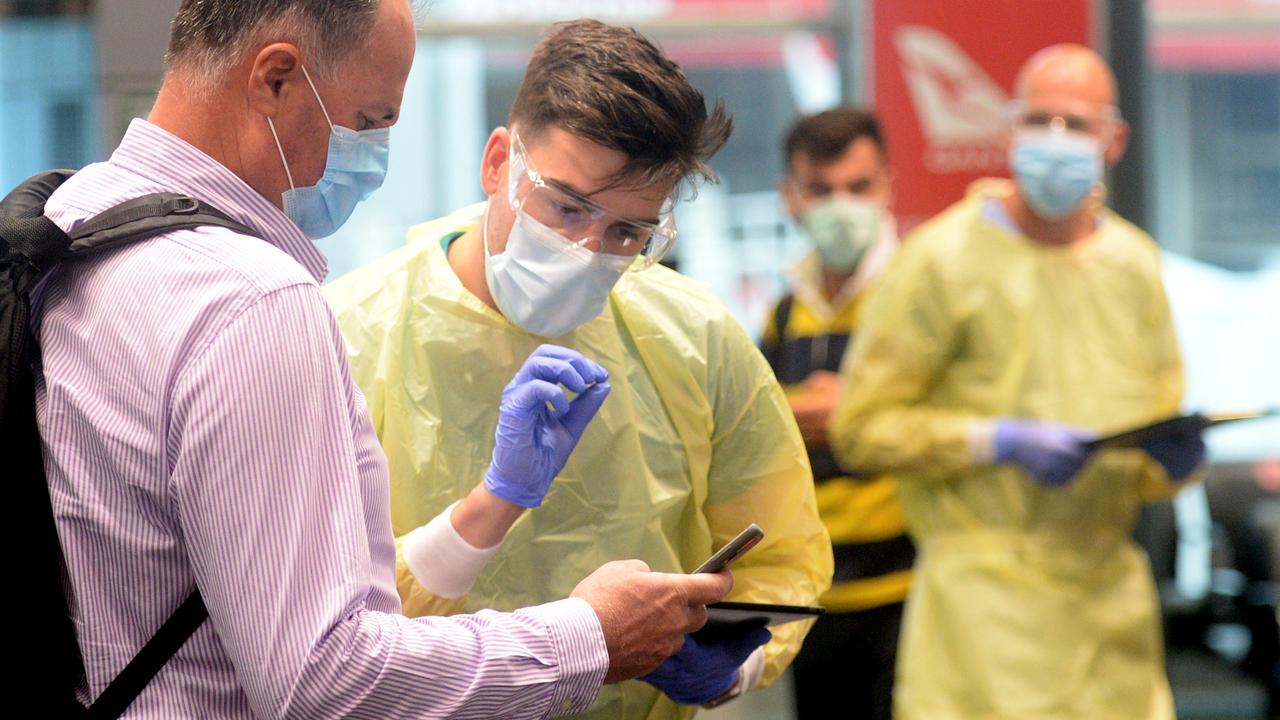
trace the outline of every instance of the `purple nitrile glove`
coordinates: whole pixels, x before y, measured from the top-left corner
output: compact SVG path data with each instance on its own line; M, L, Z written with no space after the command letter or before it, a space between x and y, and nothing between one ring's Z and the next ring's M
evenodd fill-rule
M552 345L542 345L532 353L503 392L492 460L484 478L484 486L496 496L520 506L530 508L540 505L553 480L563 467L588 424L595 415L610 390L605 369L572 350ZM568 399L561 385L578 395L572 402Z
M1039 483L1052 487L1061 487L1067 485L1083 466L1091 453L1084 444L1097 437L1093 432L1053 423L1005 418L998 421L995 430L995 462L1000 463L1010 462L1020 465Z
M663 661L655 670L639 678L662 691L675 702L688 705L702 704L725 693L733 686L741 666L755 649L772 639L771 633L766 628L752 628L749 632L703 643L688 634L680 651Z

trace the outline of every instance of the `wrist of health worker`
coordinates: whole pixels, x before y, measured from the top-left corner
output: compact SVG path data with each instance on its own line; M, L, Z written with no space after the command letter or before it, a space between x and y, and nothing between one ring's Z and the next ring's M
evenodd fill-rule
M527 509L495 494L481 481L460 502L456 503L450 517L452 526L463 539L472 546L478 548L491 548L500 544L510 528Z

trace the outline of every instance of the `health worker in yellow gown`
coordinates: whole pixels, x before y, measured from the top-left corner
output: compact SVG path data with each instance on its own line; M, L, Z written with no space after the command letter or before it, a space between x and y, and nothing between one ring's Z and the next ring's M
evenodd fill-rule
M863 472L893 472L918 556L902 631L894 715L905 720L1000 719L1164 720L1174 715L1163 666L1158 605L1147 558L1129 537L1142 504L1171 496L1203 466L1204 446L1197 432L1138 447L1089 452L1090 438L1178 414L1182 393L1182 369L1160 270L1160 250L1150 237L1102 205L1103 168L1120 160L1128 131L1118 114L1113 74L1091 49L1064 44L1037 52L1021 71L1011 118L1009 160L1014 181L982 181L962 200L908 236L867 307L860 335L842 372L845 390L829 429L832 448L845 465Z
M677 65L636 32L587 20L556 26L535 48L507 125L492 131L480 160L480 179L488 201L411 229L408 245L327 287L350 351L353 375L364 391L390 467L393 524L401 537L400 589L407 614L444 613L482 607L513 608L565 595L584 574L610 559L637 557L657 571L689 572L753 521L765 530L764 540L733 564L734 585L728 600L812 605L831 582L831 543L817 513L806 452L782 389L747 333L703 286L655 263L676 238L671 199L690 175L713 176L705 161L727 141L731 123L720 106L711 111ZM777 678L796 654L809 623L796 622L712 643L688 638L680 652L642 680L605 686L588 717L625 719L690 717L698 705L717 704ZM520 468L485 468L508 432L497 411L505 383L536 348L549 342L578 351L607 370L607 379L545 352L544 369L561 366L569 391L604 402L555 481L537 487L506 479L521 477ZM458 168L458 182L471 182L471 168Z

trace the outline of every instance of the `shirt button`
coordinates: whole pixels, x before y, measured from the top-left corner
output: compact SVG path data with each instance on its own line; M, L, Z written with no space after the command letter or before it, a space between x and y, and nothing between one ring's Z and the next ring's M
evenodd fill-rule
M573 703L571 699L565 698L559 705L559 710L566 712L572 708Z

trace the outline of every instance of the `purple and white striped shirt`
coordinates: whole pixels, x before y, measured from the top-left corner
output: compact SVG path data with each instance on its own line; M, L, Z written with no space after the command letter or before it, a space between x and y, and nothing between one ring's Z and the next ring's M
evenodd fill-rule
M216 227L175 232L96 257L66 263L38 289L34 317L43 357L37 373L38 417L53 505L74 593L74 613L89 680L80 700L95 698L196 586L211 616L130 707L127 717L535 717L584 710L594 699L609 663L599 623L588 604L572 599L515 612L409 620L398 613L385 460L350 374L338 329L318 287L326 271L324 257L284 214L222 165L161 128L136 119L110 160L81 170L49 201L45 213L65 230L121 201L155 191L181 192L204 200L261 233L266 242Z

